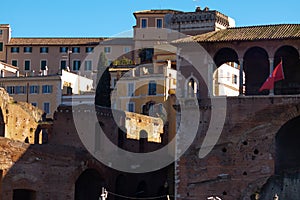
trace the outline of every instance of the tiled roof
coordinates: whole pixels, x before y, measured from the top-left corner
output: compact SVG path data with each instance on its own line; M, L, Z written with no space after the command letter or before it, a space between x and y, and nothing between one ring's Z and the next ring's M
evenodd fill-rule
M256 26L240 27L230 28L222 30L210 32L203 34L198 35L185 38L174 41L174 43L200 42L220 42L243 41L267 40L290 39L300 39L300 24L277 24L275 25L266 25Z
M6 45L93 45L98 44L106 38L11 38L10 42Z
M106 39L100 42L100 44L105 45L129 45L129 46L134 44L134 42L133 38L110 38Z
M146 10L138 11L133 13L134 15L139 14L169 14L180 13L184 13L181 11L169 9L156 9L154 10Z

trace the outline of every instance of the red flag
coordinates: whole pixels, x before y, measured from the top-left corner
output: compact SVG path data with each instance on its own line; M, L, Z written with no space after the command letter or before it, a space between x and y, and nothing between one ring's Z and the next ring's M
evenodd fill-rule
M283 71L282 60L275 68L273 71L264 83L259 90L259 92L263 91L264 90L270 90L274 88L274 82L281 80L285 79L284 78L284 73Z

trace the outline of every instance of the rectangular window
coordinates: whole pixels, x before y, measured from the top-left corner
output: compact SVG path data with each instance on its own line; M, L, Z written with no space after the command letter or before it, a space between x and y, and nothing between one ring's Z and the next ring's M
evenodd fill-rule
M156 19L156 27L158 28L162 28L163 26L163 22L161 18L160 19Z
M26 92L26 86L16 86L16 94L25 94Z
M67 69L67 60L61 60L60 63L60 67L63 71L63 69Z
M0 52L4 51L3 50L3 44L4 43L0 42Z
M80 69L81 61L79 60L74 60L73 63L73 71L78 71Z
M25 52L23 53L32 53L32 47L24 47L23 51Z
M48 47L40 47L40 53L48 53Z
M44 102L43 107L44 110L46 114L50 114L50 103L48 102Z
M51 85L42 85L42 93L44 94L48 94L52 93L53 89L53 86Z
M0 35L4 34L3 33L3 30L0 30Z
M80 47L73 47L72 49L72 53L80 53Z
M39 86L37 85L31 85L29 88L29 93L32 94L38 94L39 92Z
M147 19L141 19L141 28L147 28Z
M15 94L15 86L7 86L7 88L6 89L8 94Z
M237 79L238 76L233 74L232 77L232 82L233 84L237 84L238 80L237 81L238 77Z
M34 106L37 107L37 103L36 102L33 102L30 104Z
M86 59L85 64L84 70L87 71L91 71L92 69L92 60L87 60Z
M86 53L92 53L94 49L94 47L86 47Z
M127 105L127 110L130 112L135 112L135 106L134 102L129 102Z
M31 65L30 67L31 63L30 60L25 60L24 63L24 69L25 71L29 71L31 67Z
M111 47L104 47L104 52L107 53L111 53Z
M134 89L135 91L134 87L134 83L128 83L127 88L127 96L134 96Z
M131 51L131 48L129 47L124 47L124 53L127 53Z
M19 53L19 47L11 47L11 53Z
M68 47L60 47L60 53L67 53L68 51Z
M150 81L148 85L148 95L156 95L156 82L154 81Z
M18 61L16 60L12 60L12 65L17 67L18 65Z
M47 62L47 60L41 60L40 70L41 69L42 70L46 70Z

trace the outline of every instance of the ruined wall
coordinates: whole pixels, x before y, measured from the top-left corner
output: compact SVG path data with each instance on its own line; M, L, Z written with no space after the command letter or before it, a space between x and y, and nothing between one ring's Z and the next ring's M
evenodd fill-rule
M210 196L218 196L225 200L239 199L248 200L256 193L263 193L263 187L269 178L275 174L275 161L276 157L275 150L275 135L284 123L300 115L299 107L300 105L300 98L289 96L276 96L274 97L237 97L227 98L227 111L225 123L220 137L213 149L207 156L201 159L198 157L199 151L202 146L204 138L211 122L216 119L211 119L212 109L222 110L223 108L218 107L200 110L202 117L199 126L199 130L194 141L186 153L180 159L177 163L176 175L178 176L176 189L178 197L185 199L205 199ZM216 127L211 127L213 131L217 131Z
M0 116L2 129L4 129L4 133L2 136L12 139L20 141L25 141L32 144L34 143L34 139L35 133L42 118L43 111L35 107L30 104L23 102L17 102L12 99L6 92L3 88L0 88L0 103L1 111Z

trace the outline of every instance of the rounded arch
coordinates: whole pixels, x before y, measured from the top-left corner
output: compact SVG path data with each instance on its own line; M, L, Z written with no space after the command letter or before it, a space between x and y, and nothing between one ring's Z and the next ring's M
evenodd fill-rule
M260 88L265 81L268 77L270 73L270 69L269 58L267 51L265 49L255 46L257 47L252 47L246 51L245 55L244 56L244 61L243 66L244 64L245 80L245 95L264 95L269 93L269 91L263 90L265 91L259 92Z
M222 49L218 50L214 57L214 61L217 67L221 66L222 64L230 62L234 62L238 64L239 64L238 55L235 50L231 48L226 47L224 48L220 48Z
M290 171L290 170L299 169L300 167L300 153L299 149L300 141L300 116L299 116L290 120L281 127L277 133L275 137L275 173L278 174Z
M281 60L282 60L282 64L285 77L285 79L277 82L275 82L275 88L274 90L275 94L281 95L286 94L300 94L300 67L299 52L295 48L291 46L286 45L281 47L275 52L274 61L274 67L278 65Z
M239 82L240 72L238 55L235 50L231 48L226 47L221 49L215 54L214 59L214 60L216 67L215 71L213 73L213 95L216 96L238 96L239 94Z
M101 188L104 187L104 180L101 175L96 169L90 168L82 172L80 176L77 179L75 183L75 200L83 200L87 199L92 200L98 200L101 194Z

